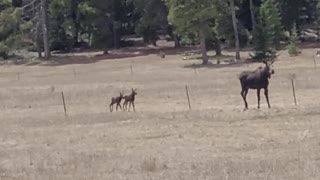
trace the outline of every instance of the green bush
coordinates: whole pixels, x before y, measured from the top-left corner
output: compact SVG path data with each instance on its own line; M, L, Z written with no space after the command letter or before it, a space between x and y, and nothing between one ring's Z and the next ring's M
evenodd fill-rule
M5 45L1 43L0 44L0 58L4 59L8 59L9 57L9 48Z
M290 56L299 56L297 55L301 54L301 52L299 48L294 44L291 44L291 42L288 46L288 52Z
M297 46L298 37L297 32L296 25L294 24L292 31L291 31L289 43L288 47L287 47L289 55L292 56L298 56L301 52L301 51Z

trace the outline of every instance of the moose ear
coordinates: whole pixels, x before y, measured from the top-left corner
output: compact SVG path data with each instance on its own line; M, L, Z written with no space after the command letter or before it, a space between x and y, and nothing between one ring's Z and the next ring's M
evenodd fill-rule
M272 65L275 61L277 61L279 56L281 55L279 54L277 54L272 60L270 64Z

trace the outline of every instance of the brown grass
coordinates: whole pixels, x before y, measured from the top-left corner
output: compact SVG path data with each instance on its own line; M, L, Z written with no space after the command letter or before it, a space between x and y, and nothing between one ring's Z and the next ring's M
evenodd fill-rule
M320 68L314 68L312 57L315 50L309 49L304 51L300 57L290 58L283 51L279 62L274 63L276 74L271 78L270 91L270 98L272 109L268 109L263 97L261 110L256 109L256 92L249 91L249 111L243 111L244 106L240 94L240 85L236 77L241 71L254 69L260 64L231 65L199 67L196 74L191 64L201 63L197 60L182 61L182 55L168 55L163 59L156 55L141 56L127 59L103 61L89 64L79 64L60 66L0 66L0 180L23 179L41 180L46 179L68 180L73 179L173 179L197 179L276 180L280 179L301 180L315 180L320 178L320 120L320 82L319 78ZM117 95L120 90L128 94L131 88L137 88L136 113L118 112L113 113L107 112L111 97ZM296 74L296 89L298 106L294 106L289 74ZM188 84L193 111L189 111L184 86ZM68 117L64 116L61 91L65 93ZM131 75L130 65L135 69ZM19 71L21 80L16 79ZM75 77L73 69L77 72Z

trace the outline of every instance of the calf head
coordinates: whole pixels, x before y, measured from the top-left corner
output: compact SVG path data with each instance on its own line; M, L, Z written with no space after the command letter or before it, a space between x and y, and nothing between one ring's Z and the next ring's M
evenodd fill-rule
M133 89L132 87L132 95L135 95L133 96L137 95L137 91L136 93L137 89Z

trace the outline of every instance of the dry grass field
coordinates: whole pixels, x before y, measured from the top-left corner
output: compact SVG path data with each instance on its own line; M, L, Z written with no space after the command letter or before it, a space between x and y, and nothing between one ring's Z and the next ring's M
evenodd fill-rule
M211 65L197 68L197 73L190 65L201 62L194 60L182 60L182 56L172 54L163 59L153 54L128 58L101 60L83 64L45 65L0 65L0 180L72 180L96 180L101 179L116 180L120 179L137 180L150 179L181 180L319 180L320 173L320 68L314 68L312 57L316 49L306 49L300 57L290 59L284 51L274 65L275 74L270 81L270 100L272 108L268 109L263 95L261 101L261 110L257 109L256 92L251 90L248 96L249 110L243 111L244 106L240 93L240 84L237 77L242 70L253 70L261 64ZM136 107L137 112L109 112L110 99L121 91L126 94L130 93L131 88L137 88ZM289 77L290 72L298 75L295 81L298 105L294 105ZM185 91L185 84L189 87L192 110L189 112ZM64 116L61 95L64 91L68 116ZM133 68L133 75L130 69L131 64Z

